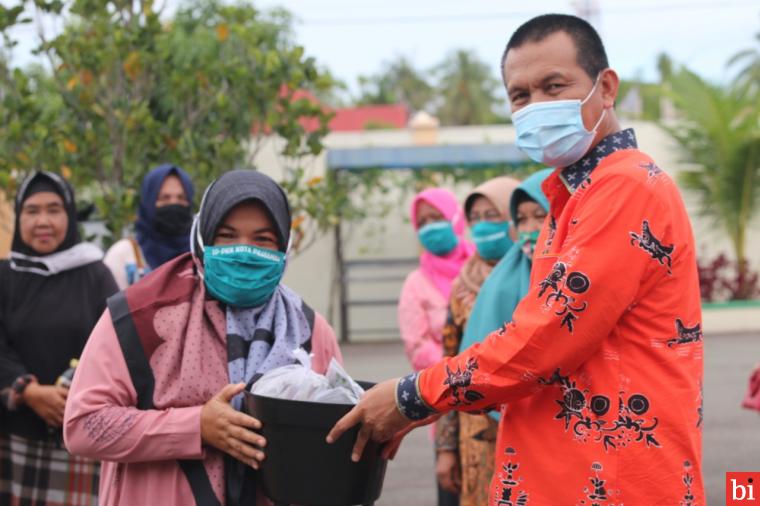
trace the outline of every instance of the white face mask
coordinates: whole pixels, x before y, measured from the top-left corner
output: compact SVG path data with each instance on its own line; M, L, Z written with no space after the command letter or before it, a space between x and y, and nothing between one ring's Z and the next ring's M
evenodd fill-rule
M565 167L578 161L587 153L596 134L597 129L606 113L606 108L591 131L585 129L582 116L582 106L594 93L599 82L598 78L588 95L583 100L577 99L540 102L531 104L513 114L512 119L517 132L517 146L533 160L551 167Z

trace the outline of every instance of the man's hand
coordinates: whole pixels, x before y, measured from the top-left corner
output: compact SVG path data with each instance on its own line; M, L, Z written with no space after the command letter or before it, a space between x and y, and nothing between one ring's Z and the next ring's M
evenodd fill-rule
M23 393L23 402L47 423L51 427L57 428L62 427L65 405L68 394L68 389L59 386L47 385L41 385L35 381L26 386Z
M366 392L358 404L335 425L327 436L327 442L331 444L337 440L349 429L356 425L361 424L358 436L352 452L352 461L358 462L368 441L372 440L381 443L391 440L395 436L413 423L398 411L396 403L396 389L399 379L395 378L378 384Z
M266 446L266 439L252 431L262 428L259 420L236 410L230 404L233 397L245 389L245 383L227 385L216 395L205 404L201 411L201 437L203 442L224 452L255 469L259 469L259 462L265 459L265 455L260 449Z
M413 422L402 430L394 435L392 439L385 444L381 452L381 457L387 460L393 460L396 455L405 436L416 428L431 424L438 420L441 416L441 414L435 414L423 420Z

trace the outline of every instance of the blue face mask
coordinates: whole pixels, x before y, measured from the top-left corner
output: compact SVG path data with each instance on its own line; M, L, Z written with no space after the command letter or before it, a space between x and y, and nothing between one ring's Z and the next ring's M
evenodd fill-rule
M282 279L285 267L285 253L248 245L226 245L224 246L205 246L203 259L205 287L214 298L230 306L243 308L260 306L269 300Z
M522 249L525 255L532 259L537 241L540 233L541 232L537 230L532 232L519 232L519 240L521 244Z
M425 249L434 255L439 256L443 256L451 252L458 244L459 240L455 233L451 222L447 221L438 221L426 225L419 229L418 236L421 243Z
M534 161L552 167L565 167L578 161L587 153L596 134L596 130L604 117L606 109L602 113L597 123L591 131L586 130L582 116L582 105L594 94L599 78L585 99L549 101L531 104L513 114L512 119L517 135L516 145Z
M502 258L506 253L513 243L509 235L510 222L504 221L497 222L485 221L481 221L472 226L471 230L473 240L475 244L479 255L485 260L497 260Z

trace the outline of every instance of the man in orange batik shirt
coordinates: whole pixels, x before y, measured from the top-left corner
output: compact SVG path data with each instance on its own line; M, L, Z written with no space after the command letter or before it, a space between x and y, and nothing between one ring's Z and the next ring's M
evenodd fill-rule
M328 438L334 440L351 425L362 423L354 458L362 451L367 438L386 441L416 422L450 410L476 411L501 408L495 472L491 485L490 504L499 506L568 505L704 505L701 452L703 350L700 300L693 234L677 185L648 156L638 150L633 130L621 130L613 108L618 90L618 76L609 66L601 40L591 25L574 16L546 15L529 20L515 32L505 50L502 69L517 133L517 145L535 160L558 169L542 185L550 203L550 216L541 232L534 259L530 292L516 310L512 321L463 353L404 378L384 382L368 392L356 408L337 424Z

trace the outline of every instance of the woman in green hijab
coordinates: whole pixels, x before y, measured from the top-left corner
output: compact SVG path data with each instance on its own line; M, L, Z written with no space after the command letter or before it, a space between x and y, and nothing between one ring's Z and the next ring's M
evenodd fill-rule
M484 339L489 334L511 320L514 309L528 291L533 250L548 212L548 202L540 186L553 169L544 169L530 176L515 189L510 199L509 212L519 239L507 252L490 273L480 287L468 318L455 354ZM460 492L460 506L475 506L488 503L488 493L495 459L494 454L498 415L493 411L489 416L450 412L437 423L436 446L438 454L437 469L438 477L443 489Z
M496 266L481 288L469 319L460 348L460 353L474 344L481 341L490 333L511 321L513 311L528 291L533 252L538 236L549 209L548 201L540 186L553 169L544 169L528 177L513 193L510 207L519 240Z

